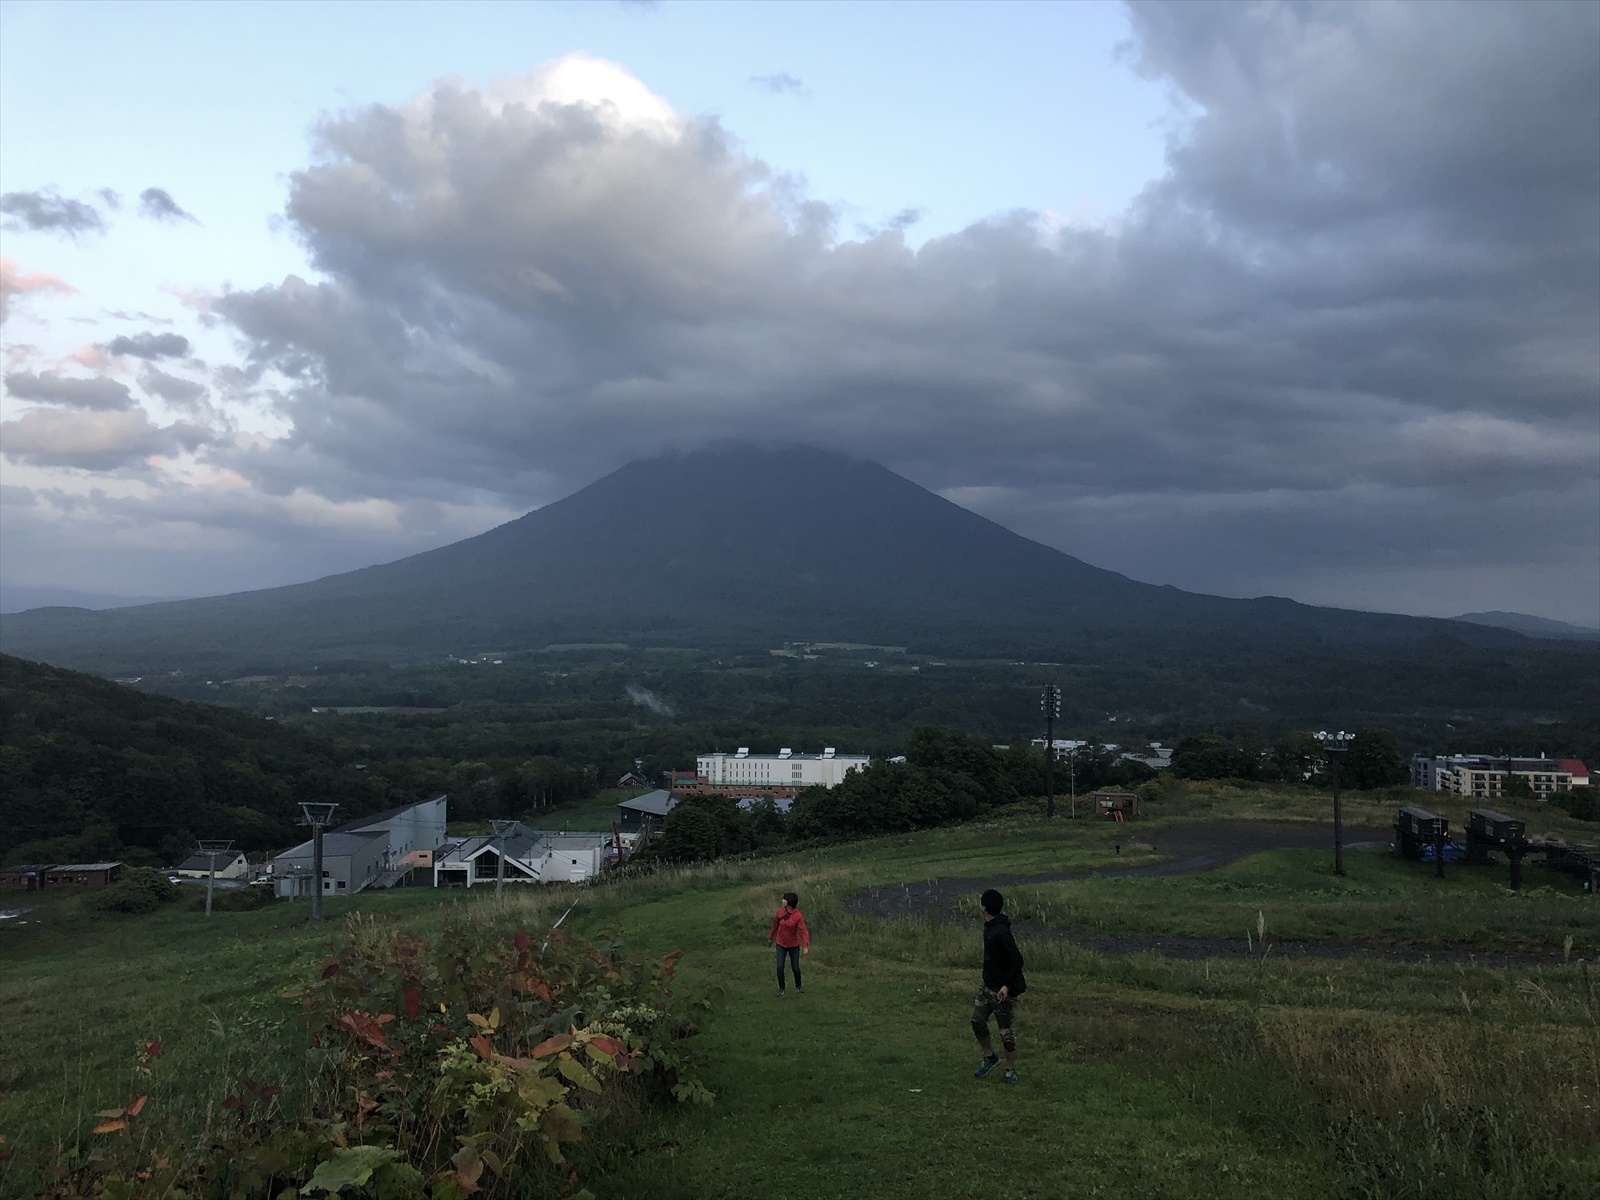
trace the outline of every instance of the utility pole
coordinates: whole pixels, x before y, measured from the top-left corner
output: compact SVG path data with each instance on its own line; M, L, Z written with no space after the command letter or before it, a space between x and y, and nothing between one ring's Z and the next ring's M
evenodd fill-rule
M1054 797L1053 766L1055 756L1053 731L1055 720L1060 716L1060 688L1053 684L1044 684L1041 697L1041 706L1046 722L1045 755L1045 780L1047 803L1047 818L1054 818Z
M219 855L229 853L233 844L231 840L201 839L198 842L199 851L208 856L209 870L207 880L205 914L209 917L212 913L212 908L216 861Z
M1068 748L1069 760L1070 817L1075 820L1076 815L1075 794L1075 765L1077 745L1074 743Z
M1326 753L1332 774L1335 874L1341 877L1345 875L1342 850L1342 814L1340 792L1340 762L1354 736L1343 731L1332 733L1321 731L1315 735Z
M505 872L504 835L513 826L518 823L514 820L492 820L491 824L493 829L494 844L497 851L496 898L500 898L503 892Z
M304 815L301 823L310 826L313 832L313 860L312 921L322 920L323 878L323 830L330 823L333 812L339 806L335 803L321 803L301 802L300 806Z

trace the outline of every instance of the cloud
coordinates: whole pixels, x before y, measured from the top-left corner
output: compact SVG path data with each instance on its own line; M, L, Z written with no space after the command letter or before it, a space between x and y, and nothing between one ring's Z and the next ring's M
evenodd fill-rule
M191 411L200 411L208 390L203 384L168 374L151 365L142 370L139 378L140 386L148 393L160 398L173 406Z
M116 471L136 465L153 456L168 456L200 447L212 439L212 433L198 426L181 423L157 427L140 407L117 411L75 412L47 409L30 410L17 419L0 422L0 452L17 462L98 472Z
M56 275L40 272L21 272L10 258L0 257L0 321L5 320L10 314L13 297L38 293L52 293L60 295L76 294L77 289Z
M175 333L153 333L147 332L130 336L120 335L104 345L103 349L109 354L131 356L149 360L157 360L164 357L185 357L190 354L191 348L189 341L184 337Z
M151 186L140 193L140 214L159 221L199 223L195 217L180 206L166 190Z
M72 238L84 233L103 233L106 227L102 215L92 204L60 196L53 188L29 192L11 192L0 195L0 213L5 213L4 228L17 231L60 233Z
M82 378L65 377L52 373L10 372L5 375L6 386L11 396L17 399L84 409L105 411L131 408L133 403L128 386L106 377Z
M1600 184L1600 8L1574 5L1136 5L1131 62L1179 97L1165 171L1113 225L1077 228L1036 212L1001 213L913 249L903 236L913 211L857 238L841 235L839 216L709 118L680 115L616 65L577 55L492 86L443 80L407 103L348 110L318 127L313 164L292 176L284 219L309 252L317 277L206 297L211 315L244 341L245 361L213 379L229 395L252 396L290 430L284 437L210 444L203 455L265 495L507 512L550 500L637 455L739 438L815 442L876 459L1045 541L1140 578L1235 594L1274 590L1309 599L1414 595L1419 581L1480 578L1495 604L1441 593L1440 611L1503 606L1511 578L1534 611L1577 613L1600 602L1600 447L1592 406L1600 384Z
M776 95L789 94L800 94L807 91L802 80L786 71L769 74L749 77L749 83L760 89Z

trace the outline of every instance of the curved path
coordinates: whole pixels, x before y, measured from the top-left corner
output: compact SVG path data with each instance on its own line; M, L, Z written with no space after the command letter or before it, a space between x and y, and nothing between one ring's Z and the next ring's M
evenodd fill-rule
M1155 862L1028 875L1008 875L977 878L949 878L873 887L852 895L844 903L847 912L883 917L936 916L953 923L968 923L952 910L958 898L992 887L1000 889L1099 876L1140 878L1185 874L1214 869L1264 851L1283 849L1332 848L1332 827L1317 824L1254 822L1188 822L1148 831L1128 830L1127 838L1146 842L1165 857ZM1431 949L1392 945L1307 943L1273 940L1270 954L1279 957L1353 958L1398 962L1468 963L1490 966L1560 965L1560 954L1507 951L1478 951L1456 947ZM1247 957L1253 953L1247 939L1121 934L1066 930L1019 921L1016 931L1029 937L1061 940L1102 953L1120 954L1152 951L1173 958ZM1346 849L1386 843L1390 835L1387 830L1345 829Z

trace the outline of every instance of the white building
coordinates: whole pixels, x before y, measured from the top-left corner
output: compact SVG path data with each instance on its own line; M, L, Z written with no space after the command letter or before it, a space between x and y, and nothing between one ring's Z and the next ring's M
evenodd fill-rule
M501 871L500 858L504 855L504 879L505 883L580 882L599 874L615 855L613 836L608 833L574 833L534 831L516 822L499 835L478 835L449 842L433 856L434 886L494 886Z
M1534 798L1547 801L1554 792L1587 785L1587 770L1579 760L1557 760L1542 758L1522 758L1479 755L1430 756L1418 754L1413 756L1411 764L1411 781L1413 786L1481 799L1503 796L1506 777L1514 775L1525 779Z
M442 796L350 821L324 834L321 889L325 894L348 895L369 887L391 887L415 867L431 867L435 849L445 842L448 796ZM314 855L313 842L309 840L275 857L272 866L275 894L281 897L308 894L316 889L312 881Z
M712 786L731 786L803 788L817 786L831 788L839 784L852 771L864 770L871 762L867 755L841 755L831 746L816 754L797 753L786 747L773 754L752 754L748 747L740 747L735 753L715 752L697 755L697 776Z

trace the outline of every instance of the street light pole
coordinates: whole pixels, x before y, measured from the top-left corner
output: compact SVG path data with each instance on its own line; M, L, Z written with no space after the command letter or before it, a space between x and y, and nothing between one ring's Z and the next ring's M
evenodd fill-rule
M300 806L304 815L301 823L310 826L313 832L313 858L312 921L322 920L322 897L323 830L330 823L333 811L339 806L334 803L320 803L301 802Z
M1045 781L1047 801L1047 818L1054 818L1054 797L1053 766L1055 755L1053 734L1055 721L1060 715L1060 688L1053 684L1046 684L1043 688L1041 698L1041 707L1045 715L1046 723L1045 756Z
M1315 735L1326 753L1332 774L1335 874L1341 877L1345 875L1343 860L1342 833L1342 813L1340 791L1340 760L1355 736L1341 730L1336 733L1322 731Z

